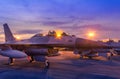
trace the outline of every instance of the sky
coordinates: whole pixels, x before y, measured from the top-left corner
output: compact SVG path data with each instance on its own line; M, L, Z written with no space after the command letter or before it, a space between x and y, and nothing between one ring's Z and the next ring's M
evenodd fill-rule
M8 23L12 31L15 35L18 35L23 38L28 38L37 33L46 33L50 30L53 30L60 29L70 34L72 34L82 38L87 38L86 33L90 31L94 31L96 35L94 38L94 40L104 40L109 38L114 39L120 39L120 0L0 0L0 41L4 41L4 37L3 26L1 26L5 23Z

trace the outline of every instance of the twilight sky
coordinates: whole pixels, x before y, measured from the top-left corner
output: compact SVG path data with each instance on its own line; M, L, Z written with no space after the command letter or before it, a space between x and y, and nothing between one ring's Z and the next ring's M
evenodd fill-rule
M27 38L37 33L47 33L47 31L52 30L60 29L71 34L73 34L79 37L86 38L86 33L89 31L94 31L96 34L95 40L100 40L110 38L116 39L120 39L120 0L0 0L0 41L3 41L3 26L2 28L3 23L7 23L9 24L11 29L15 35L18 35L23 38Z

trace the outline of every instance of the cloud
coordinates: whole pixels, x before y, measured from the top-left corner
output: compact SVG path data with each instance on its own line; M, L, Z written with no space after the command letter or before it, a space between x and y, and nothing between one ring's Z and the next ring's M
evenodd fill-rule
M16 31L16 34L33 34L42 32L42 30L37 30L33 29L35 30L26 30Z
M119 32L120 30L120 28L115 28L108 26L107 26L100 24L89 24L85 25L79 25L73 26L75 25L67 26L62 26L59 28L72 30L74 29L78 30L82 30L83 28L83 30L88 29L100 31L110 31L117 32L115 31Z
M91 29L102 30L104 30L104 27L100 24L90 24L88 25L84 25L79 28Z
M119 23L120 17L120 0L98 0L100 1L94 0L0 0L0 24L7 22L8 23L14 27L19 29L20 28L27 28L31 29L35 27L33 26L36 26L36 28L42 28L45 30L51 29L52 27L50 26L53 26L53 28L58 28L67 29L74 33L75 33L80 30L88 29L94 29L100 31L111 31L115 33L120 31L119 24L120 26L120 21ZM18 33L22 34L26 34L31 33L41 32L42 30L26 30L22 31L18 31ZM16 30L18 29L13 29Z
M80 27L82 28L84 28L88 29L86 28L91 29L95 29L101 31L120 31L120 28L116 28L104 25L100 24L92 24L90 25L84 25Z
M63 25L68 23L70 22L66 22L54 21L45 21L41 23L44 25L50 26L54 26Z
M4 32L0 30L0 34L4 34Z

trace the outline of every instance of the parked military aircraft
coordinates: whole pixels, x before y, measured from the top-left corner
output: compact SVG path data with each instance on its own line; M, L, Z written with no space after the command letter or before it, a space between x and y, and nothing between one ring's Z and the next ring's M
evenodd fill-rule
M28 39L16 40L11 31L9 28L7 23L6 23L2 25L4 26L5 39L5 43L1 44L0 45L1 51L0 49L0 54L4 56L9 57L9 62L7 63L12 64L13 64L13 58L23 58L29 56L31 57L30 62L35 61L33 60L38 61L42 61L46 62L46 67L47 67L49 63L45 57L45 56L49 56L58 55L58 47L59 48L66 48L75 50L76 49L88 49L97 48L101 48L105 46L105 44L98 42L94 41L81 38L79 38L75 36L67 35L66 33L62 33L61 36L60 35L58 39L57 36L55 32L56 31L50 32L46 35L44 36L40 34L37 34L32 37ZM57 49L55 49L56 47Z

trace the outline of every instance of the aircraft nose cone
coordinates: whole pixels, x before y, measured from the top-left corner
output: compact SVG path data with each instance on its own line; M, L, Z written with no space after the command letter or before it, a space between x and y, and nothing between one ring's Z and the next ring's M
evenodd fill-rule
M76 40L76 48L101 48L107 46L103 43L99 42L86 39L78 38Z

